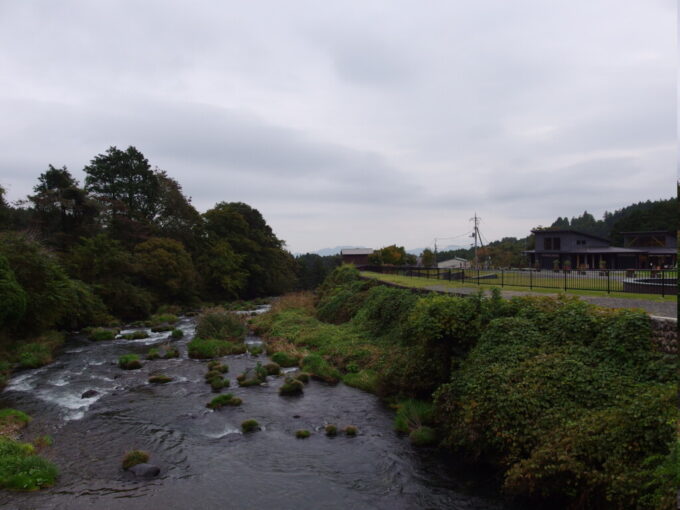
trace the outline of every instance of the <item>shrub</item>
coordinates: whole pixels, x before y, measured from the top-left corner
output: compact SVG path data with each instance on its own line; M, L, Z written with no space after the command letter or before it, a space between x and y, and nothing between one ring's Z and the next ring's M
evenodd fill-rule
M174 347L166 347L165 352L163 356L164 359L179 358L180 354L178 349Z
M53 361L52 355L52 351L48 346L41 343L28 343L20 346L18 350L19 366L23 368L37 368L48 364Z
M245 338L246 328L235 314L226 311L220 308L213 308L203 312L198 318L196 330L196 336L203 338L207 338L232 341L240 341Z
M228 394L219 395L211 400L206 406L212 409L218 409L225 406L237 406L241 404L242 400L228 393Z
M222 340L198 338L193 338L188 345L188 349L189 357L201 359L216 358L231 354L244 353L246 348L244 344L235 344Z
M230 387L230 381L221 377L215 377L207 381L211 387L214 392L219 392L223 388Z
M157 359L161 357L160 351L159 349L154 347L154 348L149 349L148 354L147 352L146 359L149 360L153 360Z
M279 395L285 396L298 395L302 394L304 389L304 384L299 380L288 377L284 380L284 384L279 388Z
M405 324L410 312L418 299L414 293L408 290L379 285L369 290L361 308L356 315L355 320L359 323L372 335L378 337L390 334L396 336L401 336L401 331Z
M89 333L88 338L93 341L102 341L113 340L115 337L117 332L113 330L109 329L101 328L96 328Z
M134 331L134 332L122 335L122 338L128 340L132 340L145 339L150 337L149 333L145 330L140 330L138 331Z
M175 328L175 329L172 330L171 337L174 339L179 339L183 337L184 336L184 332L180 329Z
M357 281L332 289L322 295L317 305L317 318L325 322L336 324L340 324L348 321L352 319L362 306L370 289L376 286L376 282L369 280L364 281Z
M437 443L437 439L435 430L427 426L421 426L412 430L409 436L410 441L413 445L418 446L431 446Z
M254 369L249 369L245 372L237 377L237 379L239 386L246 387L252 386L259 385L265 382L268 374L267 370L259 361Z
M118 362L119 367L126 370L137 369L141 368L142 366L139 355L135 354L127 354L119 357Z
M34 455L35 449L33 445L26 443L22 443L0 436L0 488L23 491L30 491L54 485L59 471L51 462Z
M357 435L358 431L357 427L351 425L344 427L344 433L348 436L353 437Z
M22 411L7 408L0 410L0 435L10 435L27 425L31 421L31 417Z
M332 437L337 435L337 426L333 424L327 424L324 429L327 436Z
M318 354L311 354L302 359L301 367L307 372L310 373L312 377L321 380L330 384L336 384L341 380L341 375L338 370L334 368Z
M280 367L277 363L271 363L264 365L264 367L266 370L268 375L280 375L281 372Z
M303 429L299 429L301 430L297 430L295 434L296 438L301 439L305 439L309 437L310 437L311 434L309 430Z
M244 433L252 432L260 429L259 423L255 420L254 419L250 419L243 422L242 421L241 427Z
M298 366L298 358L286 352L281 351L274 353L271 357L272 361L276 363L281 367L291 367Z
M123 469L127 470L136 465L148 462L150 457L149 453L145 451L137 450L133 450L126 453L123 459L122 464Z
M253 355L254 356L258 356L264 352L264 350L262 346L258 345L248 345L247 347L249 354Z
M157 374L159 375L153 375L148 378L148 382L154 384L163 384L171 382L173 379L170 377L166 375L162 374Z
M152 333L153 332L165 332L173 330L173 327L169 325L158 325L160 326L155 326L151 328Z
M175 324L179 319L175 314L167 313L161 313L159 314L155 314L151 316L149 320L151 325L154 326L168 325Z
M296 372L293 376L293 378L305 384L308 384L309 382L310 377L308 373L304 372Z
M208 362L207 366L210 372L211 371L216 371L220 373L226 373L230 370L229 369L228 365L224 364L221 362L217 360L213 360L209 362Z
M356 373L350 373L346 374L341 378L346 385L360 389L367 392L374 393L378 393L379 374L373 370L368 369L362 370Z
M425 425L433 425L434 412L433 405L428 402L410 399L400 403L398 406L394 424L395 430L404 433L408 433Z

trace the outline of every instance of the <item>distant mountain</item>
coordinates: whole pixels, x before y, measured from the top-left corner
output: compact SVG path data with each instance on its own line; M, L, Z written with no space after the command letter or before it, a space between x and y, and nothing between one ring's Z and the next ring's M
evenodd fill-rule
M342 246L337 246L333 248L325 248L315 251L308 253L318 254L316 255L325 256L338 255L344 249L361 248L365 248L365 247L353 245L344 245Z

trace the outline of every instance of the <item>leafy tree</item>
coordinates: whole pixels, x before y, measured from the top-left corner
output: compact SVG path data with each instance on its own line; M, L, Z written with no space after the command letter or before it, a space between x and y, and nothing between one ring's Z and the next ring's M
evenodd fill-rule
M190 199L184 196L181 185L176 180L169 177L166 172L156 170L155 175L159 185L159 204L157 212L154 218L154 222L158 235L171 238L181 242L184 246L190 250L198 248L199 241L203 232L203 222L200 214L193 206Z
M85 189L96 197L105 207L107 226L115 237L128 241L135 241L149 236L151 225L160 207L161 187L157 176L151 168L147 159L134 147L130 146L124 152L112 146L103 154L98 154L84 170L87 175L85 182Z
M199 271L203 278L205 290L209 298L218 299L235 299L242 295L247 284L249 274L243 266L244 256L235 252L228 241L224 240L213 242L205 251L198 256L198 263Z
M398 247L395 245L389 245L391 246L384 247L380 249L380 254L382 263L390 265L404 265L406 262L406 253L404 247Z
M29 196L29 200L33 203L34 218L46 241L57 248L64 249L70 246L81 236L93 232L95 225L94 221L98 211L96 204L89 198L84 190L78 187L78 183L68 171L66 167L59 169L49 165L48 170L39 176L39 184L34 187L35 195Z
M172 239L162 238L152 238L135 246L134 254L139 274L144 286L154 292L160 301L171 302L188 302L196 297L196 283L197 277L191 257L180 242Z
M296 265L296 271L298 282L298 289L305 290L311 290L318 287L330 273L330 272L341 264L341 257L337 255L323 256L316 254L307 253L307 254L297 256L295 259Z
M436 262L434 253L429 248L425 248L427 249L424 249L421 255L422 265L426 267L432 267L436 266Z
M26 310L27 304L27 294L18 282L5 256L0 255L0 330L7 330L16 324L23 316Z

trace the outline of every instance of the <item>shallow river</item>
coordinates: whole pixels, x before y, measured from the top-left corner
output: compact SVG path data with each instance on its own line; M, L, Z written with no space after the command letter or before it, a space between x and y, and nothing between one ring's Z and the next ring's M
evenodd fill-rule
M186 344L195 331L193 319L183 318L179 326L186 334L181 340L171 340L168 333L153 333L149 339L131 341L119 340L95 343L79 337L71 338L54 364L16 374L0 397L0 407L20 408L34 417L25 438L49 433L55 443L43 453L60 467L60 478L54 488L32 493L0 493L0 509L126 509L297 509L501 509L496 499L475 480L459 471L454 476L448 460L429 449L416 449L392 431L393 413L374 396L342 384L331 386L312 380L301 397L280 397L277 390L284 378L270 377L266 386L238 388L235 376L267 358L244 355L226 357L232 388L222 390L243 398L242 406L214 411L204 407L215 395L204 381L206 362L186 358ZM123 371L116 366L118 356L131 352L144 355L152 345L174 344L181 351L180 359L147 361L141 370ZM137 480L120 468L124 453L134 448L151 452L150 462L162 468L159 477L149 480ZM358 426L359 436L326 438L322 428L329 423ZM240 432L240 422L253 417L263 426L261 431L245 435ZM151 373L165 373L175 380L165 385L149 385L146 380ZM302 440L293 437L298 428L312 431L312 437ZM92 398L80 398L87 389L100 393ZM257 337L248 337L246 342L260 342Z

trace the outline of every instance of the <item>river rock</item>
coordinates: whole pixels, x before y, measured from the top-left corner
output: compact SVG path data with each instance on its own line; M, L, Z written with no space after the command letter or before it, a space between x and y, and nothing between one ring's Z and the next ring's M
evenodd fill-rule
M90 398L99 395L99 392L95 390L91 389L86 391L81 395L81 398L85 399L86 398Z
M137 477L141 477L148 478L157 476L160 472L160 468L154 465L145 463L141 463L133 466L128 470Z

